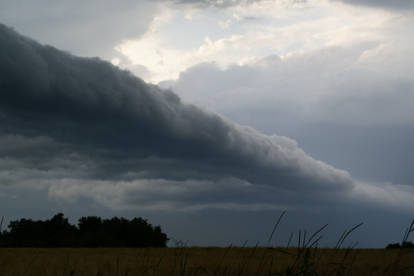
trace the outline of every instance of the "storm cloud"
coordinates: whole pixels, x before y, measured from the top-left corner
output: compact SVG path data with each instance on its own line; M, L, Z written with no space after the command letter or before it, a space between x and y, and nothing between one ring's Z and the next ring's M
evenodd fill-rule
M387 0L331 0L334 1L338 1L343 2L348 4L357 5L368 6L386 8L402 10L403 9L410 9L414 8L414 2L409 0L395 0L391 1Z
M391 62L398 58L389 54L392 50L376 50L382 48L381 44L374 42L365 42L352 45L326 47L305 53L299 53L286 57L280 57L276 55L266 57L256 62L240 66L236 65L223 69L213 63L206 63L195 66L180 74L180 78L176 81L161 83L161 86L170 87L185 99L221 113L250 125L263 125L269 128L273 125L283 125L290 122L294 126L298 123L334 123L338 125L378 126L413 125L414 113L410 103L414 100L414 81L410 73L412 68L408 50L399 49L407 63L399 62L399 68ZM375 62L381 54L383 61Z
M262 1L263 0L235 0L237 1L231 0L172 0L172 2L180 4L195 4L203 6L225 7L228 7L243 4L248 4L250 3Z
M347 4L364 6L385 8L397 10L410 9L414 8L414 3L410 0L395 0L391 1L387 0L329 0L335 2L342 2ZM225 7L229 7L239 5L250 4L263 1L264 0L167 0L175 3L184 4L197 4L203 6ZM285 5L289 5L301 3L312 2L308 0L274 0L274 2Z
M8 27L0 25L0 182L3 188L12 187L46 189L50 197L70 201L85 198L114 209L139 208L154 210L195 210L207 208L275 209L311 203L354 199L359 200L388 201L396 205L409 203L412 197L404 194L399 187L378 187L357 183L346 171L337 169L313 158L300 149L294 140L278 135L265 135L249 127L236 124L221 116L183 102L174 92L147 84L133 75L97 58L80 58L48 46L44 46L17 33Z

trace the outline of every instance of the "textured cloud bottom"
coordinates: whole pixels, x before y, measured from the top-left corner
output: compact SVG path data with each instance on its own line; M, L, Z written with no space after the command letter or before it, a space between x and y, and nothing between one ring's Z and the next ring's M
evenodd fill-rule
M385 8L390 9L402 9L400 10L406 9L410 9L414 8L414 2L406 0L395 0L391 1L385 0L330 0L333 1L340 1L348 4L368 6Z
M377 7L389 9L399 9L401 10L414 8L414 3L409 0L360 0L329 0L335 2L342 2L347 4L373 7ZM192 4L196 4L204 6L226 7L238 5L249 4L257 2L261 2L263 0L173 0L177 3ZM304 3L309 0L272 0L276 3L279 3L289 5L300 3Z
M359 186L346 171L336 169L307 155L291 139L281 136L266 136L249 127L238 125L216 114L210 113L192 105L182 103L176 94L145 83L128 72L120 70L109 63L93 58L79 58L21 36L5 26L0 25L0 179L3 189L48 189L50 197L60 200L74 201L80 198L92 199L101 204L115 209L134 208L157 210L197 210L206 208L273 209L331 201L345 200L353 194Z

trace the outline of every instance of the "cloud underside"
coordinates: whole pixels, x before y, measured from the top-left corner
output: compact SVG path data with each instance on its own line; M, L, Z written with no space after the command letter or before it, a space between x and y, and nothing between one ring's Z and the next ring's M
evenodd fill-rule
M273 125L330 123L339 126L379 126L412 125L414 113L410 103L414 100L414 81L411 76L412 60L409 56L411 49L397 48L403 58L397 58L394 54L396 50L394 45L386 47L382 44L369 42L342 46L331 46L282 58L276 55L267 57L245 65L238 66L234 65L224 69L213 63L205 63L194 66L181 73L177 81L160 82L161 86L170 87L186 100L193 102L253 125L263 125L271 129Z
M256 2L260 2L264 0L173 0L172 2L179 4L194 4L204 6L224 7L229 7L242 4L250 4Z
M391 1L387 0L330 0L333 1L338 1L349 4L356 5L368 6L385 8L396 9L410 9L414 8L414 2L409 0L395 0Z
M364 6L385 8L390 9L395 9L399 10L404 9L410 9L414 8L414 2L409 0L392 0L394 1L386 0L329 0L335 2L342 2L347 4ZM250 4L263 1L264 0L173 0L173 2L181 4L195 4L203 6L207 6L224 7L224 8L233 6L238 5ZM285 4L285 5L301 3L305 3L310 0L273 0L277 3Z
M195 210L207 208L273 209L349 199L358 190L362 196L382 193L385 189L369 192L370 187L356 182L346 171L340 170L310 157L291 139L279 135L268 136L248 127L236 124L221 116L181 102L180 98L172 92L146 83L127 72L99 59L79 58L21 36L6 26L0 25L0 181L3 191L17 189L46 189L50 197L58 200L75 201L80 198L87 198L114 209L139 208L158 210ZM390 201L397 201L401 195L398 189ZM390 199L386 192L383 197Z

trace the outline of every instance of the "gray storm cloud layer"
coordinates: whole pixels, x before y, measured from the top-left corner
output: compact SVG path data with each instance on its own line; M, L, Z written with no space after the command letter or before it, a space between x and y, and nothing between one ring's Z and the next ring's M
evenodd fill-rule
M177 81L161 83L162 86L171 87L185 99L227 115L232 118L242 119L249 125L263 125L270 129L275 125L283 125L290 121L293 126L298 123L334 123L338 125L379 126L412 125L414 113L411 104L414 99L414 82L410 74L411 68L410 50L399 49L406 57L406 63L398 61L398 66L392 63L397 59L393 56L394 48L375 53L386 61L374 63L378 58L364 59L364 55L381 47L380 43L360 43L349 46L333 46L283 58L276 55L264 58L255 63L223 69L212 63L199 64L182 73Z
M335 2L342 2L347 4L356 5L376 7L391 9L399 9L397 10L405 9L409 9L414 8L414 2L410 0L329 0ZM248 4L256 2L260 2L264 0L172 0L176 3L193 4L199 4L209 6L222 7L226 7L243 4ZM305 3L309 0L276 0L274 1L286 4Z
M71 200L80 197L92 198L98 202L114 208L135 207L158 209L178 208L183 209L212 207L275 208L294 202L306 202L315 194L319 200L351 191L355 184L349 174L312 158L302 151L293 140L282 136L266 136L249 127L238 125L216 114L210 113L192 105L182 103L176 94L145 83L129 73L99 59L79 58L49 46L43 46L32 40L22 36L1 24L0 34L0 181L3 187L45 187L51 196Z
M206 6L223 7L229 7L242 4L250 4L256 2L260 2L264 0L172 0L172 2L180 4L197 4Z
M393 1L387 0L332 0L334 1L338 1L350 4L377 7L389 8L394 9L410 9L414 8L414 2L410 0L391 0Z

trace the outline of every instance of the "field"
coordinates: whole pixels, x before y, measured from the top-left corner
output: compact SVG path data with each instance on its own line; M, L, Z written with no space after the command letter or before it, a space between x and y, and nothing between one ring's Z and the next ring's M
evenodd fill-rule
M4 276L35 275L49 276L68 275L82 275L95 276L114 275L118 276L133 275L414 275L414 251L408 250L362 249L352 249L284 248L243 248L230 246L226 248L199 248L195 247L134 249L122 248L97 248L93 249L79 248L48 249L36 248L0 248L0 275Z

